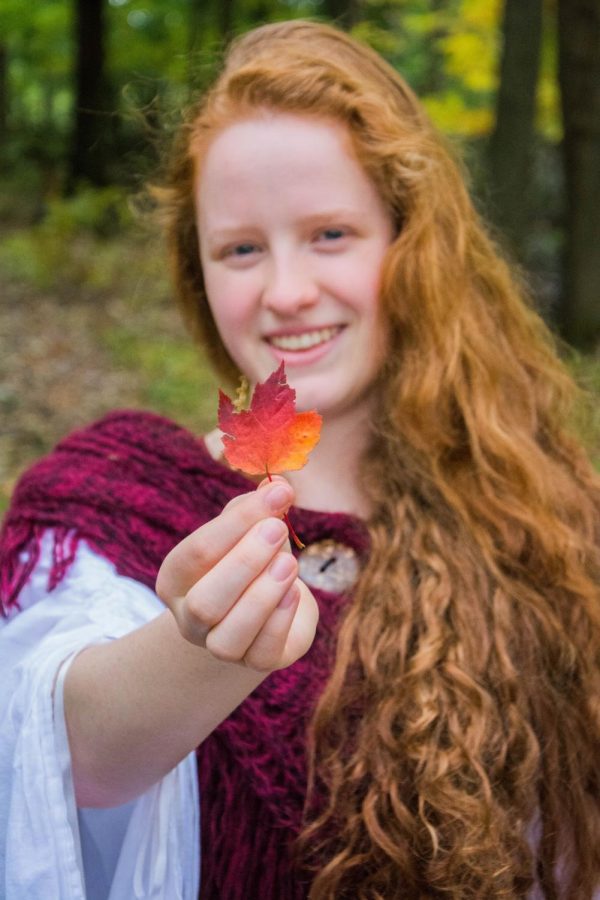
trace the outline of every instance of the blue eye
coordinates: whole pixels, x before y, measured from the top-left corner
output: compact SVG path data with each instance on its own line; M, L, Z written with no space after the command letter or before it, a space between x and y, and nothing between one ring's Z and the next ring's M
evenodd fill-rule
M256 249L255 245L249 244L241 244L232 248L230 252L234 255L243 256L251 254Z
M325 239L330 240L334 240L339 239L345 236L345 232L341 229L335 228L331 228L323 230L322 235Z

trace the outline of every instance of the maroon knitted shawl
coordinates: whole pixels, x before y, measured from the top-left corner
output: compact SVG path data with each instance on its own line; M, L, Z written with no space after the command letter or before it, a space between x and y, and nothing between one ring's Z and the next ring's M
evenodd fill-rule
M219 513L230 498L255 488L253 482L213 460L202 442L176 424L148 412L117 412L63 440L54 452L31 468L18 484L0 536L0 611L18 607L18 594L38 560L41 536L52 527L55 537L49 589L57 585L75 557L78 541L83 540L115 565L120 574L134 578L153 589L159 566L167 553L184 536ZM308 654L292 666L268 677L198 749L202 843L201 897L213 900L299 900L307 895L307 882L292 866L288 849L299 830L306 787L305 732L311 711L330 671L337 619L347 598L314 589L321 613L316 639ZM328 514L295 508L289 511L293 526L306 544L329 538L343 542L363 556L367 549L367 533L361 521L344 514Z

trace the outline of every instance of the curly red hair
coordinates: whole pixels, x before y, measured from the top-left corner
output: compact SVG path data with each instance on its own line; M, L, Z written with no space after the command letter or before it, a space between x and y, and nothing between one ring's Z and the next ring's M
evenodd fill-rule
M373 52L330 26L294 21L261 27L232 44L221 76L181 129L165 186L158 192L166 220L179 296L187 319L224 377L237 376L209 312L200 264L193 197L194 171L207 140L234 119L268 110L332 118L346 125L356 154L397 221L398 233L384 265L381 307L392 347L380 376L379 403L362 467L364 487L372 501L372 552L340 630L335 666L314 715L311 733L311 786L299 848L304 863L315 867L310 900L443 897L459 900L527 896L536 880L546 898L590 899L600 877L600 486L584 452L567 428L575 387L559 361L552 338L473 209L460 169L402 78Z

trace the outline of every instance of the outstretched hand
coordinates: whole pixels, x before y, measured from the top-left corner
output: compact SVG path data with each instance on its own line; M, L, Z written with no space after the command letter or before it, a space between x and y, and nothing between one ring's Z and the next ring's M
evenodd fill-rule
M260 671L269 671L287 666L306 653L313 641L318 619L317 604L310 590L297 576L298 568L290 549L287 529L281 518L294 500L293 490L284 478L278 476L271 482L265 481L254 491L237 497L228 503L221 514L184 539L166 557L159 571L156 586L157 594L171 610L184 637L192 643L205 647L214 657L223 661L241 664Z

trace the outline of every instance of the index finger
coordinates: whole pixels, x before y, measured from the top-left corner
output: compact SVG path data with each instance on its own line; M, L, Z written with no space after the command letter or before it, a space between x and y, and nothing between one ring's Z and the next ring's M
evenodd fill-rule
M278 477L272 483L264 482L254 491L238 496L228 503L220 514L185 538L171 550L163 562L157 577L156 591L162 600L185 595L196 582L232 549L253 525L262 519L271 516L282 516L294 499L293 489L284 478Z

